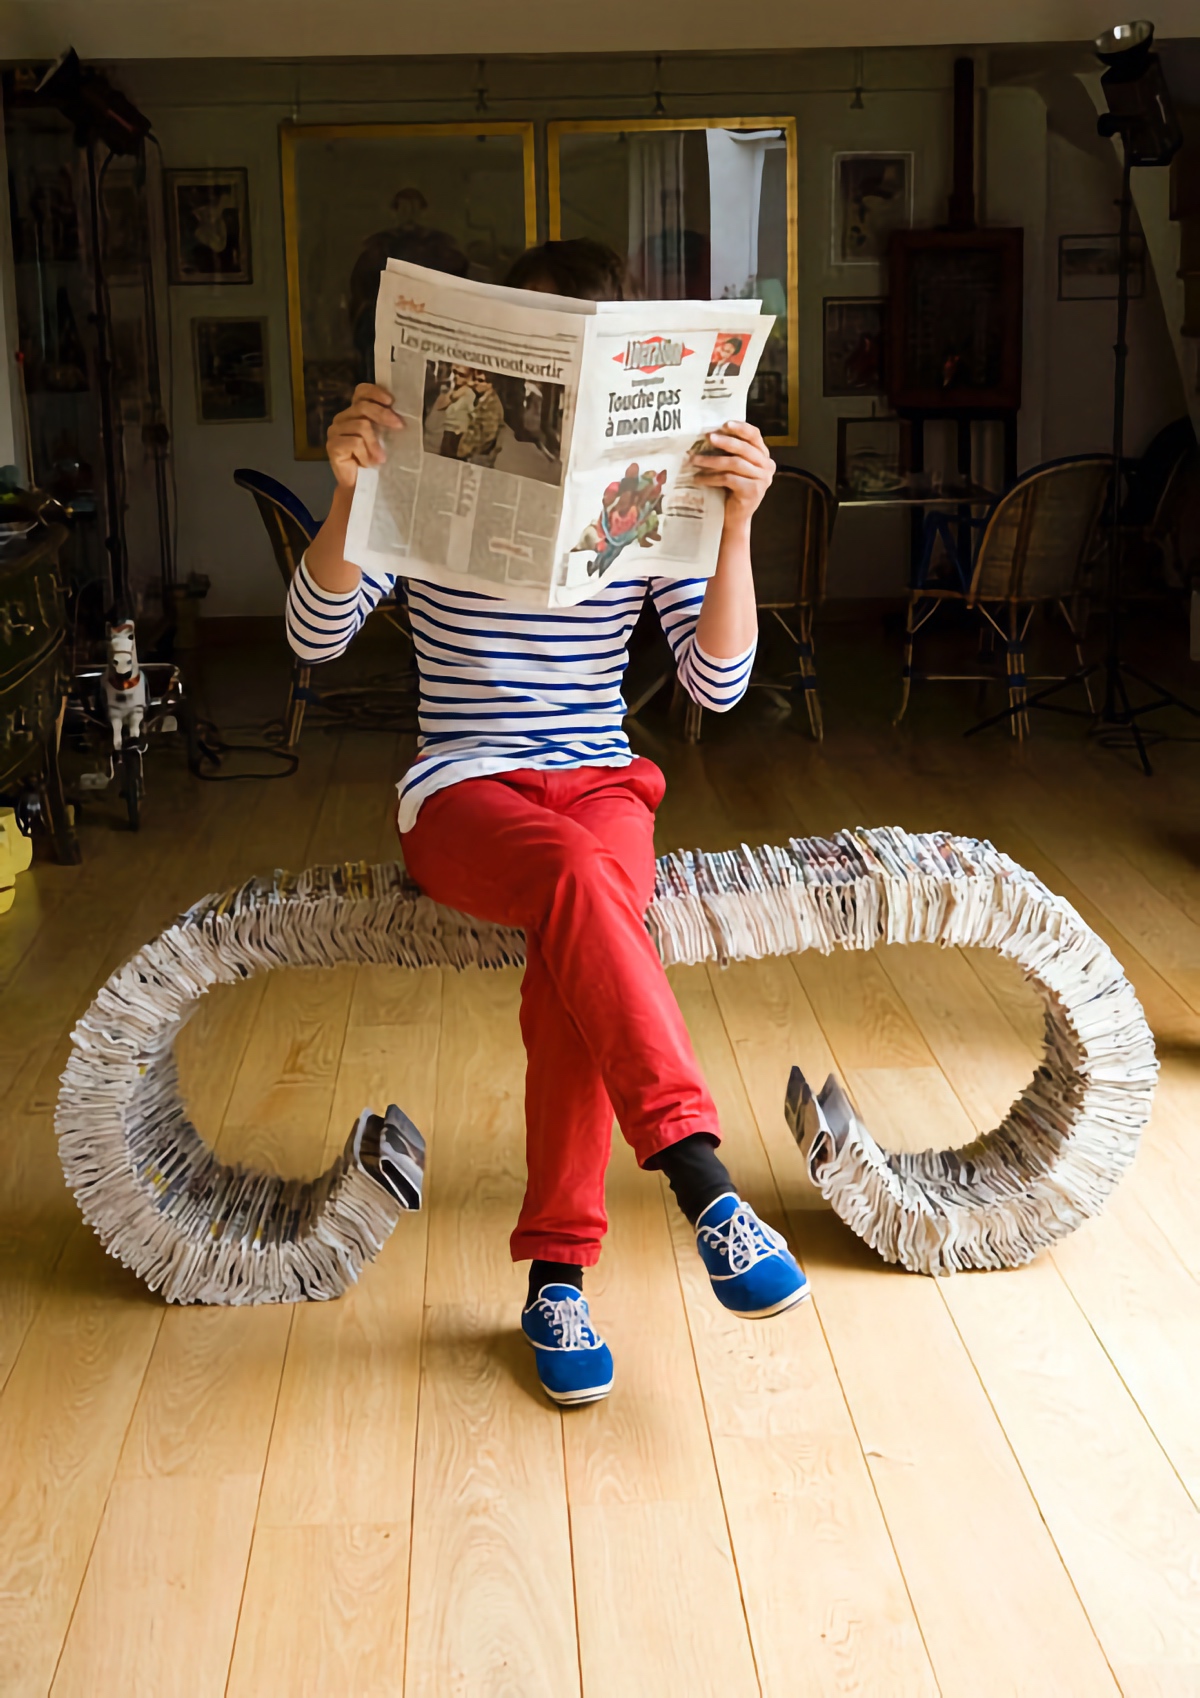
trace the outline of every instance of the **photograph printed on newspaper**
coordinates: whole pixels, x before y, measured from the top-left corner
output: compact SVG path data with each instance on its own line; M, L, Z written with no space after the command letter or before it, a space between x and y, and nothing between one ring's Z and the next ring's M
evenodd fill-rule
M610 576L704 577L716 568L724 495L695 481L695 464L708 449L707 432L745 415L748 391L773 321L754 300L595 303L475 283L391 259L381 277L376 318L376 381L391 392L406 429L387 435L385 464L358 474L347 540L347 558L375 575L422 579L540 607L575 604L597 593Z

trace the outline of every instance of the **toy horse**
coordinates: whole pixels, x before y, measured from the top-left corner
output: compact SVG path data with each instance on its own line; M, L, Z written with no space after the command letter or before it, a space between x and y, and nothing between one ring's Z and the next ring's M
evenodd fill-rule
M127 729L130 741L136 742L140 736L146 705L145 680L138 663L134 620L119 604L111 610L106 623L107 662L104 678L104 690L108 720L112 730L114 749L121 750Z

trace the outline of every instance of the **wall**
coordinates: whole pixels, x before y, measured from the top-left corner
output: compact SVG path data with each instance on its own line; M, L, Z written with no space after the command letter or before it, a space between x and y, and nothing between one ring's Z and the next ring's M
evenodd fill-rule
M214 582L206 617L277 612L283 590L252 503L230 483L235 465L254 465L293 487L319 516L331 489L326 468L293 459L278 140L281 120L337 122L463 120L476 110L481 85L489 117L534 119L647 114L653 109L653 63L643 56L611 59L464 61L345 61L340 63L130 62L113 67L114 78L151 117L168 166L247 166L250 181L254 282L240 287L171 289L176 447L179 491L179 570L208 572ZM801 443L779 453L833 480L838 414L870 411L869 403L823 399L821 392L822 299L827 295L881 294L883 283L874 267L834 267L829 256L833 155L841 150L911 150L915 157L916 222L940 223L949 190L951 50L693 56L671 61L662 78L669 115L797 115L800 157ZM1036 85L1036 69L987 88L987 56L981 54L981 205L991 221L1020 223L1027 231L1025 412L1021 422L1021 462L1105 444L1111 403L1111 309L1102 304L1054 302L1058 232L1113 228L1112 185L1100 160L1050 130L1046 93ZM209 313L268 317L273 419L265 424L201 425L196 422L189 321ZM896 515L847 511L839 522L829 577L833 597L899 594L905 575L904 531ZM1129 439L1134 446L1182 409L1161 314L1149 298L1134 313Z
M1044 444L1045 457L1111 447L1115 301L1059 301L1056 294L1059 236L1116 230L1115 201L1120 191L1120 170L1111 146L1095 153L1054 132L1049 137L1045 291L1047 320ZM1188 410L1153 268L1148 264L1145 294L1130 302L1125 427L1126 452L1137 456L1163 424Z
M489 54L610 53L647 40L663 51L792 50L861 45L1089 41L1114 22L1111 0L843 0L837 5L760 0L733 13L724 0L657 0L651 19L643 0L611 0L587 5L556 0L442 0L436 5L397 5L394 0L355 0L355 4L331 5L328 0L4 0L0 7L0 54L54 57L69 40L84 57L254 56L333 57L355 54ZM1155 15L1161 39L1195 32L1195 0L1157 0Z

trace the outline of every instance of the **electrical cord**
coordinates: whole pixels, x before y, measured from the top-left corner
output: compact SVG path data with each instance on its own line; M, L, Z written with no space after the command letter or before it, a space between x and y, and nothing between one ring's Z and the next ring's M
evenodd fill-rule
M232 743L214 722L206 719L193 719L187 726L188 768L196 778L209 782L233 782L245 780L272 780L293 776L299 765L299 754L266 742L258 743ZM281 769L270 771L245 771L227 772L219 770L229 755L267 756L285 763ZM266 737L275 732L280 740L283 735L282 722L274 721L260 728L260 735Z

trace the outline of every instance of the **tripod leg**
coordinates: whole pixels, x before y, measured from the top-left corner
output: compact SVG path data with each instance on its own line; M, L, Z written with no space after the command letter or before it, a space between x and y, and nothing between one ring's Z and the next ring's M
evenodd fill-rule
M1087 698L1089 710L1094 714L1096 710L1096 705L1092 694L1090 682L1086 672L1082 649L1082 633L1078 628L1065 600L1060 600L1058 605L1071 636L1077 661L1077 665Z
M898 726L905 714L910 700L912 672L916 626L915 621L917 598L910 593L907 613L905 642L902 673L902 691L900 704L893 723Z
M798 664L811 733L816 741L823 740L823 721L817 683L812 633L814 612L811 606L804 606L800 608L798 653L799 657Z
M1119 671L1114 670L1110 682L1114 694L1119 700L1122 710L1121 721L1131 734L1142 769L1146 776L1153 776L1153 768L1149 759L1144 739Z

